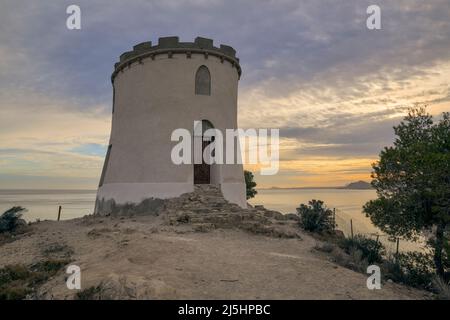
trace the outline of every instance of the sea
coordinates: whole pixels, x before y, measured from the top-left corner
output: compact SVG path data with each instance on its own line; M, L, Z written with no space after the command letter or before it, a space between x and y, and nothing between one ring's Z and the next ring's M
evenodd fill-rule
M0 190L0 213L14 206L21 206L27 210L23 213L23 218L29 222L33 222L37 220L56 220L58 215L59 206L61 206L61 220L64 220L76 218L93 213L95 204L96 191L90 190L6 190Z

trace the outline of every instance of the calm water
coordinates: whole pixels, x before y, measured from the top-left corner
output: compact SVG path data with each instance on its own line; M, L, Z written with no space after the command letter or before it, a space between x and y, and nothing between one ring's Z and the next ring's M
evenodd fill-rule
M376 192L373 190L360 190L338 189L275 189L271 190L258 190L258 193L255 198L251 200L251 204L261 204L269 208L285 213L295 212L300 203L306 203L310 200L314 199L323 200L327 206L338 208L342 210L354 213L361 213L362 206L368 201L376 198Z
M35 221L36 219L45 220L56 220L58 211L58 205L62 206L61 220L70 219L83 216L93 212L95 203L96 191L88 190L0 190L0 213L14 206L22 206L28 210L23 216L26 221Z
M352 221L354 233L374 234L381 233L362 212L362 206L368 201L376 198L376 193L372 190L315 189L281 189L277 190L259 190L257 196L251 200L251 204L259 204L271 209L286 213L295 212L300 203L306 203L312 199L322 199L329 208L336 208L336 221L339 229L350 235L350 220ZM53 220L57 219L58 206L62 206L62 220L80 217L93 212L95 203L96 192L91 190L0 190L0 213L14 206L22 206L28 210L23 216L27 221L44 220ZM402 241L400 250L408 250L416 249L417 245ZM379 239L392 249L395 244L388 242L382 237Z

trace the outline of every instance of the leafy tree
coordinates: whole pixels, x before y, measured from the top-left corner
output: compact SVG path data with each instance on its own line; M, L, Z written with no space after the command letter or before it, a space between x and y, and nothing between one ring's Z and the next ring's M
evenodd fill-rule
M372 181L372 186L376 189L378 198L365 204L364 210L375 225L388 234L414 240L421 234L429 235L428 245L432 248L435 271L440 276L444 276L448 257L448 236L450 217L450 114L444 112L439 123L434 123L431 115L426 112L426 107L416 105L398 126L394 127L396 138L393 146L384 148L381 152L379 161L373 164Z
M298 214L300 215L300 226L308 231L314 232L318 232L331 231L333 228L333 212L325 206L323 201L319 200L312 200L308 202L308 205L300 204L300 207L296 209Z
M382 272L385 277L394 280L394 282L403 283L415 287L429 290L435 277L434 270L433 255L428 252L423 252L411 251L409 252L403 252L393 255L389 255L382 265Z
M254 176L252 172L245 170L244 172L246 188L246 196L247 200L254 197L257 193L256 189L255 188L257 184L254 181Z

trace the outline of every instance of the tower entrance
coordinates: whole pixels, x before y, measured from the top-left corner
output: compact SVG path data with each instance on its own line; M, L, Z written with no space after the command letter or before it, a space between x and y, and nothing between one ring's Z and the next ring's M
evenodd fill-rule
M194 129L194 139L196 139L195 144L194 142L194 147L200 149L201 145L201 163L197 164L194 164L194 184L211 184L211 165L205 162L203 155L205 148L212 142L214 137L212 137L205 135L205 131L213 127L212 123L207 120L202 120L201 125L201 130L198 128ZM197 151L200 155L200 150L194 150L194 155Z
M202 163L200 164L194 164L194 184L210 184L211 165L206 164L202 156ZM209 141L202 141L202 154L207 145L211 142Z

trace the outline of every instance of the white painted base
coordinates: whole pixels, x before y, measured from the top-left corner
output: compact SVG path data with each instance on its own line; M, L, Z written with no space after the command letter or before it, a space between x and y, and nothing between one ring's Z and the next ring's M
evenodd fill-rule
M194 186L189 183L109 183L99 187L97 194L97 199L101 200L103 199L107 200L114 199L117 204L132 203L138 203L145 199L152 198L157 198L164 199L179 196L184 193L193 192Z
M182 194L192 192L194 191L194 185L191 183L108 183L98 188L97 201L106 201L113 200L117 205L128 203L138 204L142 201L149 198L164 199L176 197L180 196ZM247 208L247 204L245 196L246 192L245 187L245 183L223 183L221 186L222 193L225 199L232 203L236 204L243 208ZM97 206L94 213L98 214L102 214L102 212L98 212Z
M245 183L222 183L221 186L222 193L225 199L232 203L234 203L238 205L243 208L247 208L246 193L246 187Z

